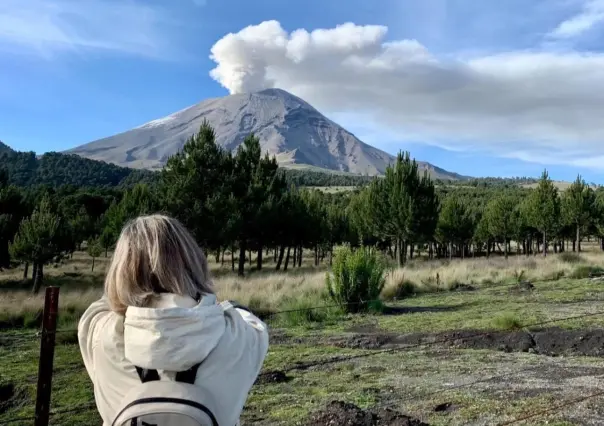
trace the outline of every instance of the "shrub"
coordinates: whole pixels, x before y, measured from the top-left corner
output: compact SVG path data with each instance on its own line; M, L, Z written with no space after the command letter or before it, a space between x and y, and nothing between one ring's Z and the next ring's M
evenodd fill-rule
M336 252L334 258L332 272L326 275L326 284L330 297L347 313L365 312L369 310L369 302L378 299L385 285L385 274L386 266L384 260L374 250L363 248L353 251L350 247L339 247Z
M383 293L384 300L399 300L407 298L412 296L418 292L415 284L411 281L407 279L403 279L394 285L386 288Z
M572 252L564 252L559 254L559 257L563 262L572 264L579 263L583 261L582 257L578 253Z
M589 277L594 275L597 276L604 274L604 270L600 267L584 265L582 265L574 268L570 275L570 278L579 279L589 278Z
M495 327L499 329L506 330L518 330L522 328L522 322L518 317L510 313L506 313L499 316L495 317L493 322Z
M339 308L333 307L324 307L328 304L320 298L309 295L299 295L301 296L284 299L280 305L280 314L273 316L273 320L280 324L291 327L300 326L309 326L314 324L323 323L341 317L342 312Z

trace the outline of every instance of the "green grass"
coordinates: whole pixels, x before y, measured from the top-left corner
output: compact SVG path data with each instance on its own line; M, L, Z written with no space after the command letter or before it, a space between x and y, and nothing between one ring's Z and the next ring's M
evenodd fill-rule
M253 386L242 419L245 424L282 425L302 424L310 413L319 409L332 400L343 400L365 408L392 404L393 408L422 419L432 425L492 424L546 408L576 397L572 380L566 387L556 382L546 388L540 383L558 379L564 368L586 367L597 368L602 366L602 359L570 357L552 358L519 353L510 354L494 351L460 350L432 347L421 349L396 351L287 373L291 380L284 383ZM354 326L367 326L378 331L397 333L428 333L467 329L490 330L496 329L515 330L534 323L604 310L603 282L557 276L553 281L535 281L533 292L521 292L516 289L517 277L494 278L491 284L486 274L480 283L467 283L478 287L478 291L424 294L401 275L401 285L389 287L398 300L385 303L389 309L361 315L344 314L338 307L307 310L311 307L333 305L323 291L300 290L300 297L281 299L279 310L288 311L267 319L271 329L299 338L300 344L272 344L263 371L283 370L296 364L328 359L339 356L368 354L370 350L346 349L315 343L305 337L318 336L323 340L336 336L340 337ZM81 295L61 292L59 327L73 331L57 334L51 410L61 410L93 401L93 388L82 364L74 329L82 308ZM0 423L17 416L33 416L39 347L33 330L4 329L0 337L0 384L14 384L18 396L7 405L0 404ZM95 409L86 409L81 412L58 414L51 417L51 425L101 424ZM542 369L533 376L523 374L510 378L508 382L482 384L453 389L458 385L535 366ZM84 275L51 277L50 282L58 283L65 289L77 289L80 277L85 286L100 286L100 278L88 278ZM604 327L603 315L565 320L550 325L566 328ZM25 304L17 309L19 326L38 325L37 310ZM585 268L577 256L567 256L563 260L575 276L585 277L595 270ZM534 419L530 424L573 425L563 413ZM445 402L457 403L461 408L449 414L435 413L434 407ZM266 307L265 302L259 294L247 305L253 309ZM517 387L529 389L535 394L516 395ZM2 311L0 321L16 321L11 316Z
M523 325L520 319L515 314L509 313L505 313L494 318L493 324L495 328L503 330L517 330L522 329Z

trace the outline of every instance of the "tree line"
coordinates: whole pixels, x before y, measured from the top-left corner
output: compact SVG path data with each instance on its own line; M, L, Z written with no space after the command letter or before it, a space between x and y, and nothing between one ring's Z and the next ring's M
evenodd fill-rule
M205 122L196 134L187 140L182 151L169 159L165 168L150 182L136 183L129 187L76 187L72 185L19 187L10 183L7 172L0 173L0 268L26 264L24 277L33 279L34 292L42 285L45 265L70 255L84 244L93 259L111 251L126 221L142 214L161 212L176 217L187 227L215 262L225 263L225 254L230 253L230 267L240 274L269 267L282 271L301 266L303 253L312 252L314 263L331 262L334 247L341 245L376 247L402 266L409 259L422 255L434 258L489 256L497 252L506 257L515 249L516 254L528 255L552 251L581 250L581 241L586 237L604 238L604 190L591 188L580 177L562 194L544 171L535 189L508 186L436 185L427 173L419 174L417 162L407 153L400 153L381 179L372 179L353 191L330 194L293 185L279 168L274 158L263 155L258 138L250 134L235 152L226 151L216 143L214 130Z

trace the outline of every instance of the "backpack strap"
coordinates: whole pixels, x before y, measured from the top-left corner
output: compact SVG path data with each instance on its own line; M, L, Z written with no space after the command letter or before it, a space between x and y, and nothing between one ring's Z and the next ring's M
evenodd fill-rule
M194 384L199 366L202 364L200 363L194 365L189 369L184 371L178 372L176 374L175 380L178 382L182 382L190 384Z
M191 384L194 384L199 366L202 364L200 363L193 365L190 369L176 373L175 381L180 382ZM136 366L135 367L138 375L142 383L145 383L151 381L158 381L160 380L158 372L154 369L144 369L140 367Z
M135 367L138 375L142 383L145 383L151 381L159 381L160 379L157 370L153 369L144 369L140 367L136 366Z

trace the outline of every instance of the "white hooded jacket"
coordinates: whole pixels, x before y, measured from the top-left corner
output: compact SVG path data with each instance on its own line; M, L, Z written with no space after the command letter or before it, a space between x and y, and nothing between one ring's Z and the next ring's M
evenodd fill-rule
M194 299L171 294L162 294L152 308L128 307L125 317L111 311L105 298L93 303L86 311L79 322L78 333L80 347L86 369L93 383L96 404L105 426L110 425L123 398L130 389L141 383L134 366L157 370L161 380L174 378L176 372L183 371L201 362L195 383L211 390L219 405L220 417L228 419L224 426L233 426L237 424L249 391L259 373L268 349L268 332L265 324L247 311L235 308L228 302L217 304L215 295L204 296L198 304Z

